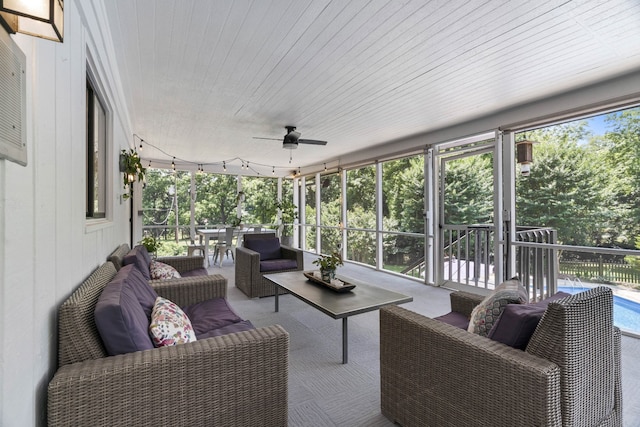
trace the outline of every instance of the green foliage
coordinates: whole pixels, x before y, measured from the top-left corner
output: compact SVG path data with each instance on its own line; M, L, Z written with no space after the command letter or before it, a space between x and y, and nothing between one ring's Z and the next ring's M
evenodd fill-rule
M277 210L277 205L273 203L277 198L277 179L271 178L243 177L242 182L245 199L243 206L243 222L247 224L274 224L276 220Z
M296 205L289 199L284 199L282 200L278 200L275 205L276 208L281 210L282 226L282 236L291 236L292 234L294 221L298 218L298 209Z
M639 271L640 271L640 256L625 256L625 261L635 269ZM635 242L635 247L636 249L640 249L640 236L637 236Z
M446 162L445 181L444 220L446 224L484 224L492 222L493 216L493 153L484 154L450 161Z
M606 172L602 167L603 163L602 152L593 150L586 144L579 145L576 139L584 134L582 130L585 124L580 122L542 129L529 133L528 138L541 142L533 147L534 163L529 177L518 176L516 183L516 210L518 218L518 225L549 227L558 230L558 240L560 244L581 245L593 245L598 243L600 226L604 221L602 206L603 199L602 189Z
M387 162L383 163L383 219L393 219L385 224L395 226L387 231L424 232L424 163L423 156L415 156Z
M342 257L338 252L334 252L328 255L322 256L312 262L315 265L319 266L320 270L335 270L338 266L343 265Z
M153 236L149 234L145 235L145 237L144 235L139 243L145 247L150 254L155 254L160 246L160 242Z
M136 180L140 182L144 180L146 169L142 166L140 157L134 149L125 150L123 149L120 156L120 169L123 173L123 189L129 189L129 192L123 195L124 199L129 198L132 191L131 183Z
M179 256L186 255L186 246L181 243L177 243L174 241L161 241L160 246L158 250L158 256Z

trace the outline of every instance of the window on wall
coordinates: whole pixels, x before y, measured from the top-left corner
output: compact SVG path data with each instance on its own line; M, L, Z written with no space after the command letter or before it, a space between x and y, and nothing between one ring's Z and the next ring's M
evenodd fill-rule
M416 265L424 262L424 155L420 155L384 162L382 166L382 191L383 229L383 268L405 274Z
M346 198L347 220L347 259L375 266L376 244L376 189L375 184L376 174L375 165L347 171L347 193Z
M106 204L107 182L106 176L107 166L107 143L106 120L106 112L104 106L95 90L91 81L87 78L86 91L86 128L87 148L86 169L87 179L86 198L87 202L86 207L86 219L106 218Z
M316 208L316 184L315 177L310 177L306 179L305 187L305 216L304 220L306 225L306 248L310 251L316 252Z
M340 180L340 176L337 172L320 177L320 187L321 207L320 211L321 215L320 219L321 223L320 235L321 239L321 243L320 252L326 254L338 251L341 243L341 235L340 230L342 202Z

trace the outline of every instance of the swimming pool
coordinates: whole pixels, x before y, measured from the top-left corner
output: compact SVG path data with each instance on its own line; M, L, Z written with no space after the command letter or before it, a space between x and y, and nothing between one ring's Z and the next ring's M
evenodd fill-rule
M637 333L640 332L640 303L633 301L614 295L614 324L621 328L633 331ZM557 290L573 294L581 292L591 288L578 286L573 287L569 286L560 286Z

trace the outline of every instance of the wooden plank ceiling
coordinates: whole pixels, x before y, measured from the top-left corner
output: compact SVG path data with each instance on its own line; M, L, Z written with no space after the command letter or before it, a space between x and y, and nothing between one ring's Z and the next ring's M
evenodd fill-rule
M301 166L337 161L341 155L457 123L593 82L640 67L640 2L636 0L434 0L430 1L366 0L236 0L232 1L104 0L134 132L157 148L144 147L143 158L204 164L206 170L219 170L222 160L230 167L241 167L238 158L249 161L252 169L270 175L273 166L279 175ZM252 137L282 138L285 125L296 125L303 138L328 140L327 146L302 145L292 152L283 149L279 141L259 140Z

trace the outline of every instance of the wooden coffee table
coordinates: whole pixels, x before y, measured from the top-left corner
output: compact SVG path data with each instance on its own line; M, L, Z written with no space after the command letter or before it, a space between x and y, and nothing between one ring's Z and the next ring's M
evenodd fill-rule
M348 328L347 319L351 316L375 310L387 305L407 303L413 301L412 297L377 287L365 284L356 280L339 274L338 279L357 285L354 289L348 292L339 293L309 280L304 276L302 271L291 272L268 274L263 276L275 285L275 311L279 312L279 289L281 288L320 311L335 319L342 319L342 363L346 364L348 360Z

